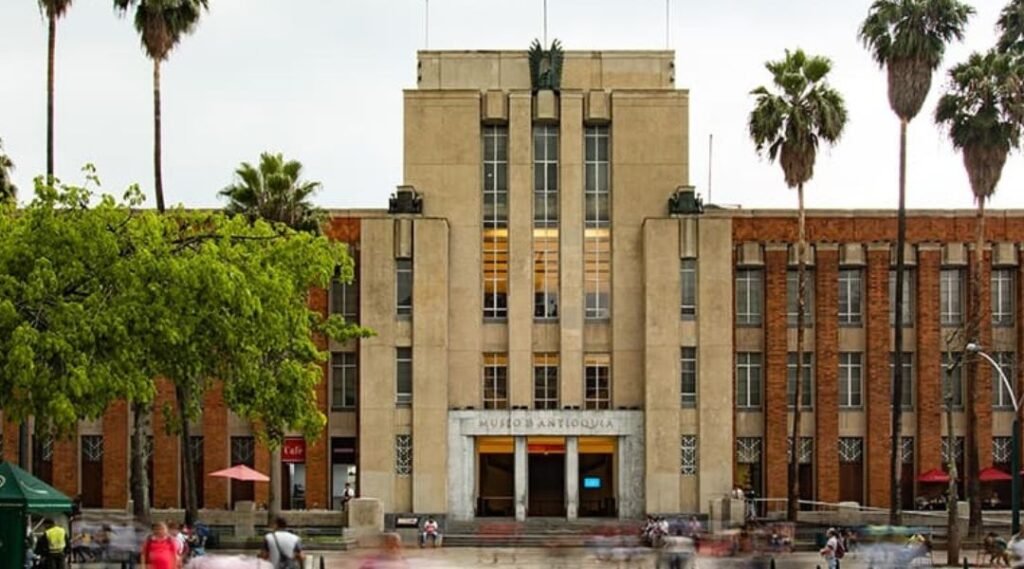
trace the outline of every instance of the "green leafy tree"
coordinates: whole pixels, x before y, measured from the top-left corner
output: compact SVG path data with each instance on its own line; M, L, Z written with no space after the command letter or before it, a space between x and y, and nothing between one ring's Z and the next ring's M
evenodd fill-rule
M10 157L4 153L2 140L0 140L0 205L15 202L17 195L17 189L13 182L12 175L14 168L14 164Z
M903 355L903 291L905 276L906 207L906 136L908 124L920 111L930 89L933 74L940 64L947 44L955 39L962 39L967 21L974 11L970 6L957 0L874 0L858 34L880 67L885 67L888 75L888 95L890 106L900 120L899 180L897 221L895 318L894 323L895 362L902 362ZM892 392L892 439L890 459L891 488L890 497L890 524L898 524L901 516L900 451L902 411L902 365L895 365Z
M319 212L309 199L322 187L319 182L302 180L303 164L294 160L285 160L282 154L265 152L260 155L258 167L244 161L235 172L236 182L221 191L220 195L229 200L226 210L230 213L248 216L250 220L261 219L284 224L298 231L317 231L319 227Z
M48 56L47 79L47 176L51 179L54 175L54 98L55 58L57 27L57 22L71 6L73 0L38 0L39 8L46 16L48 23Z
M799 491L797 446L800 432L803 366L806 280L806 245L804 199L804 186L813 176L819 141L832 145L838 142L847 121L847 111L841 94L830 86L827 80L832 64L828 58L808 55L798 48L794 53L787 50L784 58L764 64L772 77L772 85L758 87L751 92L756 98L755 106L749 117L748 130L758 153L781 163L787 187L797 189L798 205L798 297L796 379L793 433L794 449L790 457L787 516L792 522L797 520Z

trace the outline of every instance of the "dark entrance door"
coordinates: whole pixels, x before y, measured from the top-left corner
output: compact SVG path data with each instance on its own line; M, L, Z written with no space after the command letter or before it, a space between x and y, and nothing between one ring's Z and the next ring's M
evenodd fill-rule
M542 454L538 453L530 453L528 464L529 473L528 482L528 515L535 517L562 517L566 516L565 501L565 455L561 453Z
M801 510L811 510L814 506L808 503L814 500L814 480L813 465L808 463L799 463L798 468L799 494L800 506Z
M508 453L489 453L479 455L479 474L480 478L477 508L477 517L514 517L515 513L514 502L514 454Z
M614 517L617 513L614 490L615 484L613 473L613 454L579 454L579 498L578 517Z
M104 448L102 436L81 436L80 450L81 506L89 508L103 508L103 467L102 463Z

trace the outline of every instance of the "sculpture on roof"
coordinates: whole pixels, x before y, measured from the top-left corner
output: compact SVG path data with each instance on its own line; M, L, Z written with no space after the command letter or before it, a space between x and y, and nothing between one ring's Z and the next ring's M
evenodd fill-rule
M539 41L535 39L532 44L528 53L532 90L536 91L548 89L558 91L560 86L564 53L560 42L556 38L552 43L550 49L545 50Z

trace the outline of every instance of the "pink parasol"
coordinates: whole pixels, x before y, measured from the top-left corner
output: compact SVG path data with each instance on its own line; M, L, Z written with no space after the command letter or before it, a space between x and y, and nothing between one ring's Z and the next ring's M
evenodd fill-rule
M1011 481L1012 477L1004 471L994 467L990 467L984 469L979 472L979 481L984 482L990 482Z
M918 481L924 483L947 483L951 480L948 474L940 469L934 469L922 474L918 477Z
M269 482L269 477L245 465L236 465L230 468L213 472L208 476L227 478L240 481L265 482Z

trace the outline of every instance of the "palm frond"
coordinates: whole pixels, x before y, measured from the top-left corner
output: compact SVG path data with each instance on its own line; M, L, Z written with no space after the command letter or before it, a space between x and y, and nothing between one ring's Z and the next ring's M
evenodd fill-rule
M276 223L281 223L300 231L317 231L319 227L318 211L309 199L322 187L319 182L301 180L302 163L292 160L285 160L283 154L266 152L260 155L258 167L244 162L235 172L236 182L223 190L218 194L227 199L226 211L232 214L242 214L252 220L261 219Z

